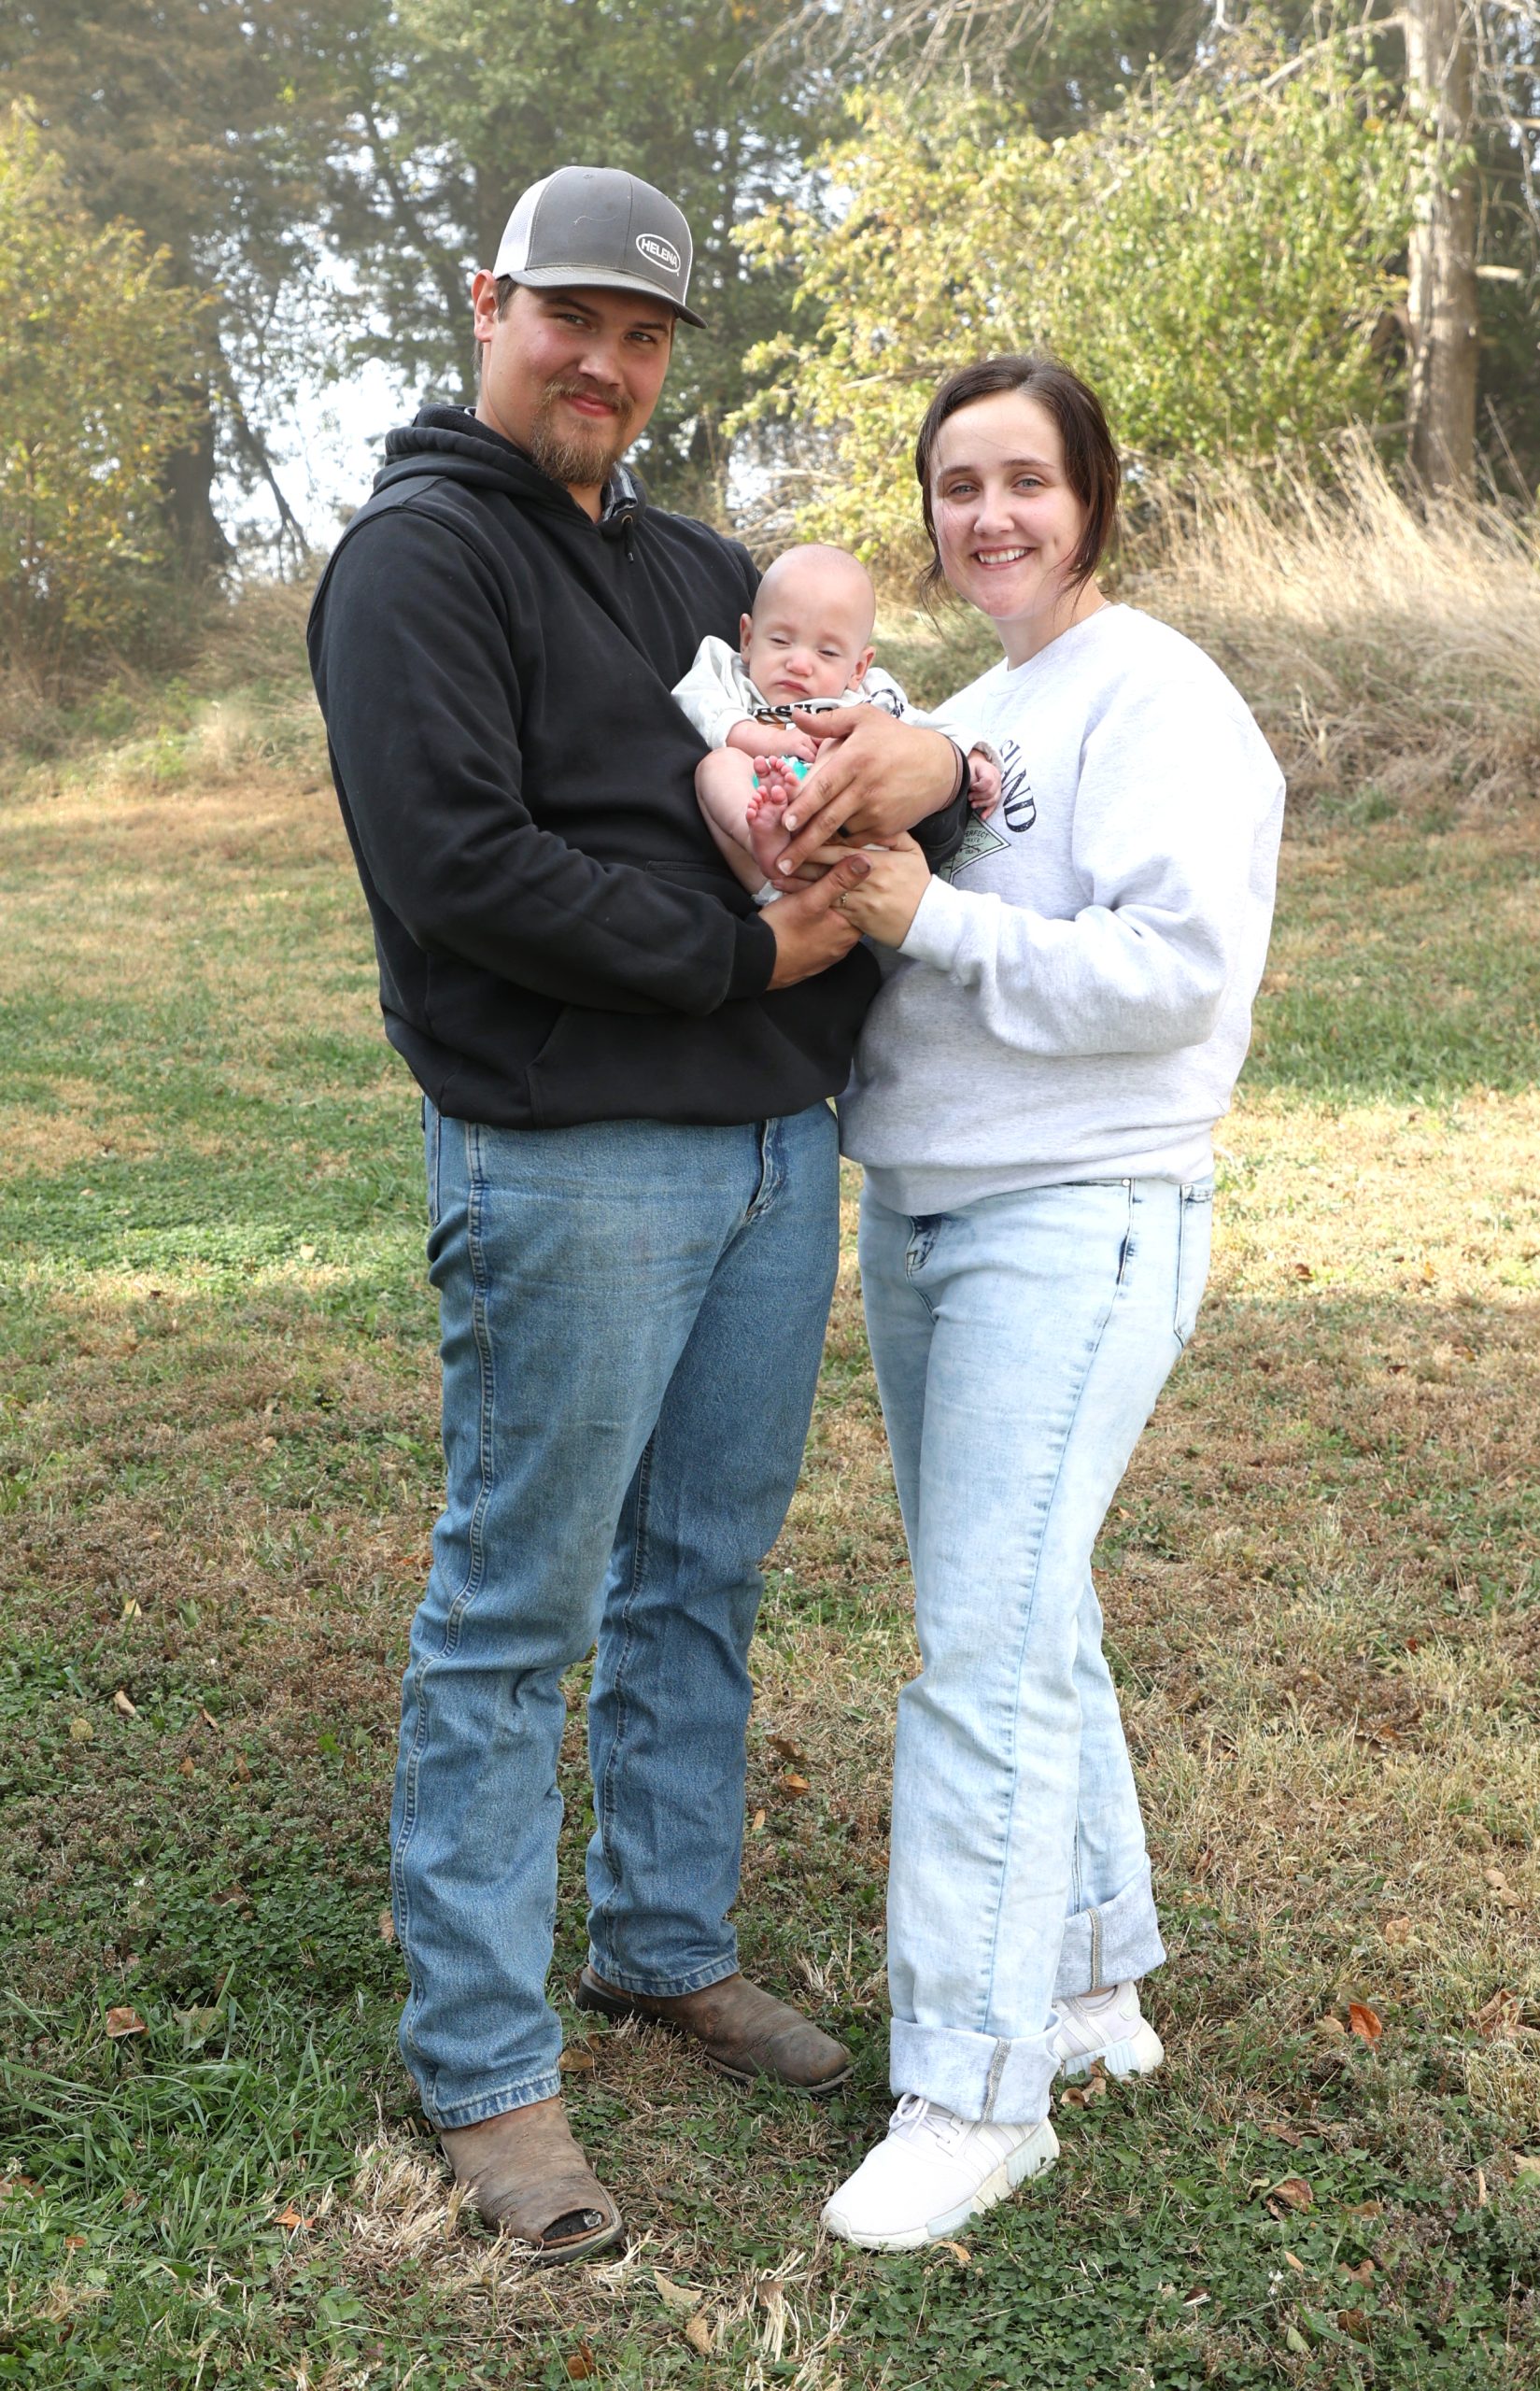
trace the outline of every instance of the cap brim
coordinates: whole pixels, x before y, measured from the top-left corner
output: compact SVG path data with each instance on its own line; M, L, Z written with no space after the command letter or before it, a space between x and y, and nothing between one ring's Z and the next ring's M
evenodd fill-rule
M590 268L565 264L556 267L544 267L513 273L509 278L521 285L539 289L570 289L599 288L619 290L658 302L694 328L706 329L705 321L696 311L659 290L654 283L607 268ZM505 268L494 267L494 274L508 272Z

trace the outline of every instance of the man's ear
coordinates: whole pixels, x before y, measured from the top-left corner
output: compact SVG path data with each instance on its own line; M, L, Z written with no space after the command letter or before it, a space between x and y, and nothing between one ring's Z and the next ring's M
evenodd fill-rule
M740 640L740 658L746 667L748 659L748 651L753 630L753 622L751 614L743 613L741 616L739 630Z
M868 645L855 659L855 668L850 686L854 687L859 686L864 680L874 660L875 650L873 645Z

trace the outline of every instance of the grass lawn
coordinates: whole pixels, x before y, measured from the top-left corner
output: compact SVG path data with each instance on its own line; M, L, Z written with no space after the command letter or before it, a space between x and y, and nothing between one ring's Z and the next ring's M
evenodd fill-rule
M1102 1555L1104 1602L1149 1816L1172 1959L1150 1988L1170 2062L1153 2082L1061 2102L1059 2169L954 2246L878 2261L819 2240L817 2204L884 2116L883 1879L892 1704L913 1662L903 1557L851 1270L841 1287L805 1482L769 1573L752 1739L744 1963L839 2026L859 2059L850 2097L816 2113L772 2090L742 2098L657 2037L571 2020L570 2104L632 2228L613 2266L537 2274L456 2215L393 2050L400 1969L382 1918L397 1680L439 1488L432 1341L413 1094L379 1035L366 923L312 743L268 752L256 716L233 731L23 781L0 811L6 1074L0 1094L2 2026L0 2382L80 2391L785 2384L814 2391L1396 2385L1451 2391L1540 2383L1540 1977L1535 1933L1540 1774L1540 1102L1535 817L1316 822L1289 845L1281 919L1242 1102L1223 1127L1218 1259L1207 1314L1116 1505ZM579 1963L583 1688L572 1686L558 1978Z

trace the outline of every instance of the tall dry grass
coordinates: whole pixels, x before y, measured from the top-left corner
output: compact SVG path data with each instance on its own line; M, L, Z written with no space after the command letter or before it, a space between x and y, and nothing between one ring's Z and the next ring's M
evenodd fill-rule
M1169 487L1136 487L1123 584L1126 597L1184 631L1216 658L1250 703L1286 770L1293 796L1379 794L1391 807L1454 792L1472 801L1505 800L1540 785L1540 524L1490 505L1452 501L1409 505L1367 438L1349 441L1329 483L1284 468L1265 476L1234 468Z

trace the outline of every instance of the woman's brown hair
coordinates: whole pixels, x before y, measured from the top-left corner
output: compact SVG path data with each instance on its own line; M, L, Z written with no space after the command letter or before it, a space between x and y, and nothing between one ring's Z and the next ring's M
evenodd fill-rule
M1070 565L1070 587L1080 588L1093 577L1116 531L1121 474L1120 463L1100 401L1087 384L1057 360L1039 354L1016 354L987 359L956 371L936 390L916 440L915 467L932 559L921 580L927 600L945 582L933 521L931 477L935 447L941 427L954 414L985 398L1010 391L1032 398L1044 407L1060 431L1068 486L1086 511L1086 521Z

